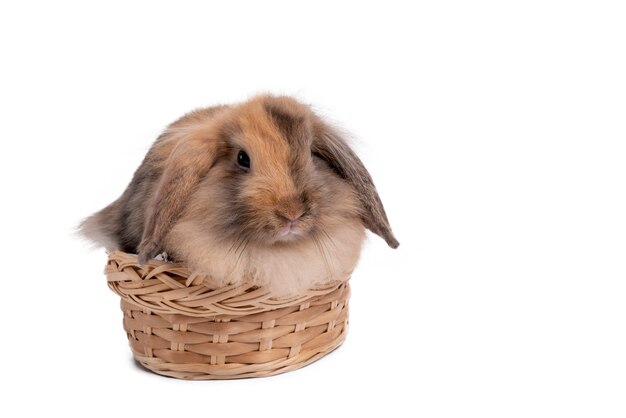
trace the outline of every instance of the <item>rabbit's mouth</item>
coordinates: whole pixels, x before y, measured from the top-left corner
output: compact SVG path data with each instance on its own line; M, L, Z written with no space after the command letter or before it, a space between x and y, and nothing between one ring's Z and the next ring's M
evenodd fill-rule
M299 225L290 223L278 230L277 237L281 240L286 241L296 239L306 234Z
M312 220L310 214L303 214L299 216L293 217L279 216L277 224L275 228L275 237L276 241L281 241L285 242L297 240L306 236L307 236L312 227Z

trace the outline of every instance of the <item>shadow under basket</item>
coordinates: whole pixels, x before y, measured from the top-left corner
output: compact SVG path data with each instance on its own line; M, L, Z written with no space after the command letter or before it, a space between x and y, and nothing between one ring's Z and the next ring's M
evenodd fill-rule
M348 282L335 282L324 287L309 290L303 294L288 298L276 298L262 288L250 285L235 285L219 288L208 286L202 276L192 274L184 265L153 260L146 264L138 264L137 256L117 251L110 253L105 271L109 287L121 297L121 305L124 315L123 324L135 359L146 368L161 375L193 380L230 379L273 375L297 369L309 364L329 353L344 341L348 327L348 302L350 294Z

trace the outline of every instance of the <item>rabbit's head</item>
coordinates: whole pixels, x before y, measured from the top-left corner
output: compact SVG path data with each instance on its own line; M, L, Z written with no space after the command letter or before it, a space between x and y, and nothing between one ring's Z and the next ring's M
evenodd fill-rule
M146 212L146 221L139 250L140 260L144 262L164 249L163 240L177 222L198 222L225 243L246 243L254 245L283 246L303 240L332 239L332 231L346 222L359 221L366 227L383 238L394 249L399 244L393 235L382 204L368 171L340 135L306 106L288 97L260 96L245 103L211 110L210 117L201 110L189 114L170 126L150 150L156 160L164 160L164 168Z

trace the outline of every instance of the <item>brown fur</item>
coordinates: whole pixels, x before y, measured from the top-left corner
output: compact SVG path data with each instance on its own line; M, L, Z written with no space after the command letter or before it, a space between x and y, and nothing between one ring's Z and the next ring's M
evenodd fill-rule
M260 96L238 105L215 107L192 112L170 125L153 145L126 190L118 200L83 222L82 230L85 235L108 248L138 253L143 263L163 250L210 277L219 285L245 280L266 286L278 294L292 293L322 282L344 277L351 272L358 260L365 226L383 237L393 249L399 245L392 233L384 210L369 174L359 159L342 139L306 106L288 97ZM241 149L250 156L250 169L237 166L237 155Z

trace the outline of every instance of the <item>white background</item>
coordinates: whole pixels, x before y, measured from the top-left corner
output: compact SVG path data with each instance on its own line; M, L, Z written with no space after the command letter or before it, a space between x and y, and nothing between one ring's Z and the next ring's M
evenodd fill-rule
M2 257L1 415L126 416L360 416L366 412L391 417L623 417L626 413L626 14L620 2L587 1L461 2L274 2L3 2L0 8L1 243ZM359 153L375 180L401 246L396 252L372 235L352 281L351 328L346 343L332 355L302 370L273 378L220 382L185 382L146 373L133 364L122 326L118 298L107 289L103 273L104 251L91 251L71 234L78 221L119 196L151 143L165 125L195 107L240 101L263 91L296 95L353 133Z

